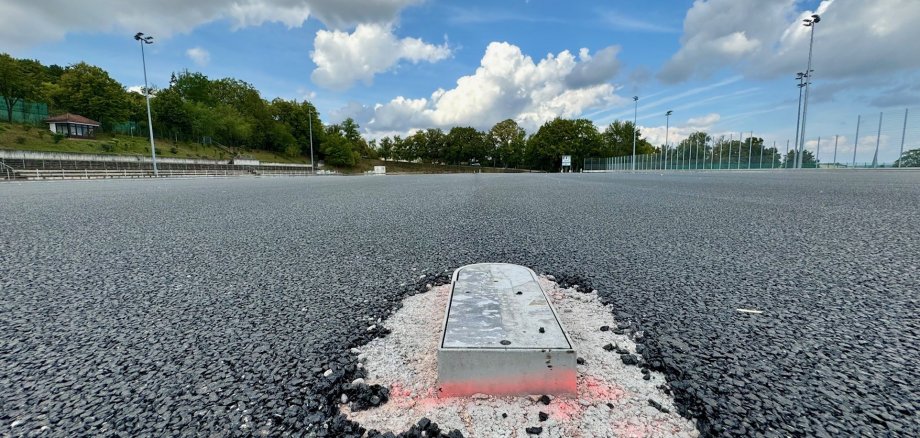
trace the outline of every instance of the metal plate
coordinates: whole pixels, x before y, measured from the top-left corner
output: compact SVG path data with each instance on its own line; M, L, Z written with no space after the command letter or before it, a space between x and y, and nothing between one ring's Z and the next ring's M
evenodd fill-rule
M489 263L463 266L456 272L442 340L441 348L486 349L572 349L571 345L532 270L525 267L511 264Z

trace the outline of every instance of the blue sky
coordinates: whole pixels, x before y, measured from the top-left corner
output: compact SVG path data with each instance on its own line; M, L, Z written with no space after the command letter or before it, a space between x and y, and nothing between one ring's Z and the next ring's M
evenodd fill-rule
M851 157L858 115L863 115L857 161L869 161L876 143L879 111L885 112L879 145L883 162L897 158L905 108L920 106L920 54L911 48L919 36L920 2L913 0L846 0L570 1L305 0L160 0L148 12L120 0L86 0L83 15L69 14L64 0L26 3L16 0L0 0L0 51L62 65L83 61L101 66L128 88L143 83L137 44L131 37L138 30L156 37L156 44L147 47L150 83L165 86L172 71L198 70L213 78L234 77L254 84L268 100L276 97L314 101L326 121L355 117L369 137L406 133L418 128L470 125L484 130L507 117L515 119L530 132L555 116L591 118L601 129L615 119L633 119L633 95L639 96L638 124L655 144L664 142L666 110L673 110L668 138L673 142L698 129L726 136L749 131L784 149L786 140L794 137L798 94L794 73L805 70L808 31L799 20L817 11L823 17L815 32L814 81L810 97L806 144L813 150L822 136L822 158L829 159L834 134L840 135L839 154ZM907 144L920 148L920 119L911 115Z

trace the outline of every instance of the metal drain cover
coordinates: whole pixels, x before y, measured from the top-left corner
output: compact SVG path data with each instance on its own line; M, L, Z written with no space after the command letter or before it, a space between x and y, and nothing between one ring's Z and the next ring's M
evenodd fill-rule
M576 394L576 355L571 343L532 270L518 265L498 263L485 263L464 266L456 270L452 279L452 289L443 327L443 336L438 352L438 380L441 395L460 396L479 393L496 395L559 394Z

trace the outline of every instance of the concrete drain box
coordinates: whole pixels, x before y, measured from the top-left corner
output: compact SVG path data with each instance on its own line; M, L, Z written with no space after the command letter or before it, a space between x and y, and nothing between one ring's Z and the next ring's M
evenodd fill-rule
M480 393L494 395L514 395L543 394L576 395L576 353L554 310L537 280L536 274L529 268L511 264L487 263L468 265L458 269L453 273L451 294L445 318L441 343L438 352L438 383L442 396L464 396Z

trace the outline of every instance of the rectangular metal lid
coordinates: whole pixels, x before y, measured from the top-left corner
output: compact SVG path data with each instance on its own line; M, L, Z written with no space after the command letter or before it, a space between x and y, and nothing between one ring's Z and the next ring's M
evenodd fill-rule
M460 268L455 272L453 285L441 348L528 349L572 349L571 345L564 332L533 271L525 267L511 264L487 263L468 265Z

